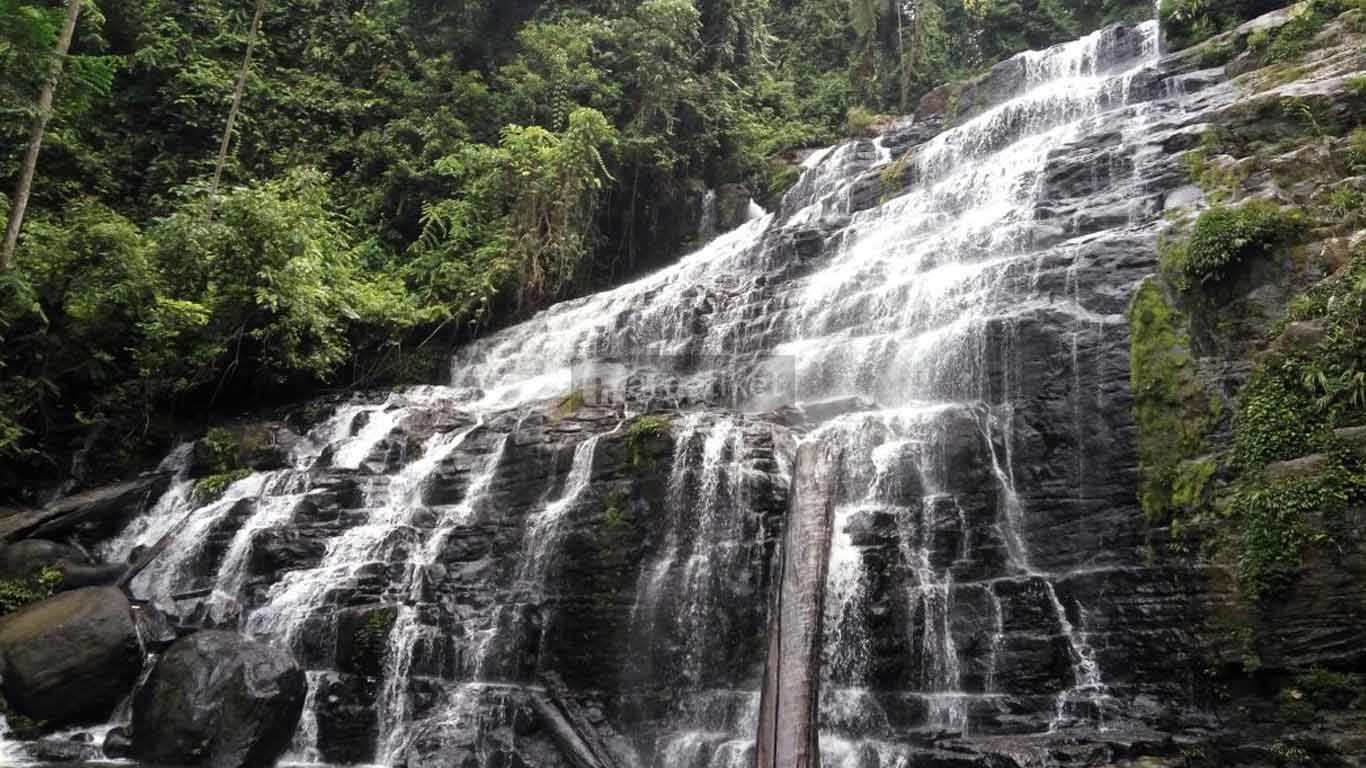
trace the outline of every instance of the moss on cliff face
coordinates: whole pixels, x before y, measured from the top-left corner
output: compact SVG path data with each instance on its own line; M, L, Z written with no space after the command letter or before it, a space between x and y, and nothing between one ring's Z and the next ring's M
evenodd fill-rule
M1219 400L1210 396L1198 378L1191 352L1186 317L1168 300L1159 281L1148 281L1139 288L1128 307L1131 332L1131 381L1138 427L1138 450L1141 470L1140 500L1147 519L1155 522L1169 519L1177 503L1189 503L1203 496L1203 487L1213 470L1183 468L1183 463L1199 452L1206 434L1219 415Z
M1366 219L1358 146L1365 146L1366 84L1347 76L1332 90L1290 96L1265 89L1308 74L1308 43L1343 51L1360 49L1359 10L1337 16L1340 6L1316 1L1297 9L1285 24L1249 38L1220 38L1218 57L1238 57L1239 82L1249 94L1183 158L1189 178L1204 192L1209 208L1170 212L1174 225L1163 237L1160 274L1137 290L1130 307L1132 381L1141 475L1140 500L1150 524L1169 527L1174 551L1199 551L1235 573L1255 642L1258 616L1295 587L1306 570L1333 569L1334 553L1359 550L1360 531L1351 530L1352 511L1366 508L1366 472L1361 451L1352 450L1343 435L1366 423ZM1233 413L1224 421L1213 393L1223 393Z

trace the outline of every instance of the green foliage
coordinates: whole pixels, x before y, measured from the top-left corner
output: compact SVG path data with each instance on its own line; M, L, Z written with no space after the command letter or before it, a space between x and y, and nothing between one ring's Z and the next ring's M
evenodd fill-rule
M1223 66L1237 56L1238 52L1234 45L1225 43L1216 45L1212 43L1200 49L1200 67L1209 68ZM1248 44L1251 45L1251 39Z
M363 622L353 631L353 660L360 673L374 677L382 674L388 645L388 637L397 618L398 611L397 607L385 607L370 611Z
M613 488L606 497L603 515L603 524L610 529L624 529L630 525L627 513L629 502L629 495L622 488Z
M1366 128L1358 128L1349 135L1347 160L1348 164L1353 171L1359 173L1366 172Z
M625 443L630 462L633 467L644 470L653 468L658 458L659 452L664 449L663 443L669 436L671 422L668 417L656 415L646 415L635 418L628 427L625 434Z
M302 168L270 183L234 189L214 200L198 196L154 228L165 301L156 303L143 327L147 341L138 358L144 375L170 378L168 385L178 390L211 383L215 376L245 363L243 353L250 350L260 376L279 382L297 374L324 379L348 358L351 325L406 328L414 319L401 286L393 279L362 271L360 248L332 205L326 176Z
M1235 463L1244 468L1259 468L1271 462L1293 458L1309 452L1314 448L1315 439L1324 426L1324 419L1315 412L1312 399L1281 369L1261 372L1244 389L1236 418L1233 454Z
M1219 413L1218 402L1202 385L1192 359L1184 315L1167 301L1158 282L1148 281L1137 290L1129 306L1131 383L1138 434L1137 445L1140 463L1140 500L1146 516L1153 521L1165 521L1181 507L1194 506L1203 498L1205 484L1214 471L1203 463L1182 464L1197 453Z
M848 135L852 137L862 137L866 135L878 118L876 113L862 106L852 106L848 109L846 122Z
M193 501L200 505L208 504L221 498L229 486L251 475L251 469L240 468L207 476L198 480L195 484L192 494Z
M1366 246L1360 246L1344 270L1321 283L1292 303L1290 318L1294 320L1312 320L1323 324L1326 331L1324 339L1317 349L1300 350L1281 360L1278 367L1259 373L1261 379L1277 377L1283 388L1294 393L1296 409L1304 412L1306 418L1321 427L1353 425L1360 422L1360 415L1366 408Z
M1318 322L1323 328L1323 339L1315 348L1298 348L1278 352L1256 371L1242 393L1234 424L1232 460L1242 473L1231 509L1240 521L1239 570L1245 593L1252 600L1270 598L1297 578L1303 547L1315 541L1332 539L1335 518L1347 509L1366 502L1366 469L1350 453L1341 450L1331 429L1339 425L1359 423L1366 406L1366 332L1366 254L1356 253L1347 268L1292 303L1291 320ZM1312 477L1267 484L1261 473L1268 463L1297 458L1318 451L1328 463ZM1304 715L1304 707L1292 701L1288 716Z
M1291 19L1274 32L1274 38L1266 49L1265 59L1267 63L1287 62L1301 58L1310 48L1311 41L1328 22L1343 10L1343 4L1338 0L1311 0L1296 11Z
M1361 482L1343 470L1337 468L1316 477L1269 485L1254 485L1242 488L1234 497L1233 506L1242 523L1241 548L1238 562L1240 581L1245 596L1252 601L1267 599L1293 583L1300 569L1303 549L1311 540L1314 530L1308 522L1312 517L1340 512L1353 500L1360 501L1362 494Z
M0 580L0 616L7 615L31 604L47 599L53 595L62 582L63 574L58 568L43 568L25 579Z
M1358 99L1366 99L1366 75L1354 75L1348 77L1346 83L1349 91Z
M1162 0L1159 9L1160 22L1169 44L1174 49L1182 49L1200 42L1233 25L1240 15L1239 10L1241 3L1224 0Z
M1282 701L1286 698L1304 702L1314 709L1322 711L1337 711L1351 709L1366 709L1366 677L1359 673L1346 673L1315 668L1295 676L1292 688L1282 691Z
M1207 132L1202 138L1202 145L1186 153L1182 158L1186 166L1188 177L1197 184L1210 200L1217 203L1226 201L1239 193L1249 171L1247 164L1235 162L1221 162L1210 159L1210 154L1215 151L1216 138L1214 132Z
M905 176L910 160L910 153L908 152L885 166L880 173L880 179L882 190L882 199L887 199L899 193L905 188L906 182Z
M1252 259L1267 255L1277 246L1292 237L1303 226L1297 216L1283 211L1271 202L1253 201L1237 207L1216 205L1205 211L1196 219L1189 239L1178 259L1187 286L1200 287L1221 282L1231 275L1235 268Z
M211 467L217 472L227 472L237 467L240 447L237 437L231 432L220 427L210 429L200 441L200 445L207 458L207 465Z
M1362 209L1366 199L1361 192L1349 186L1343 185L1333 189L1326 194L1324 204L1327 213L1336 220L1349 220Z
M1254 0L1162 0L1159 13L1169 45L1175 49L1185 48L1231 28L1268 10L1267 4ZM1285 61L1297 58L1307 50L1307 43L1327 21L1343 11L1346 6L1341 0L1310 0L1297 11L1295 17L1280 29L1270 33L1263 30L1253 31L1247 46L1254 51L1264 51L1268 62Z

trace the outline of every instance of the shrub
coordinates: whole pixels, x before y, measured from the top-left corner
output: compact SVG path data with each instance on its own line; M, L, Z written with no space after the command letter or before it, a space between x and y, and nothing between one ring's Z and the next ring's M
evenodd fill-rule
M1313 399L1279 370L1257 373L1244 390L1235 423L1233 455L1235 463L1244 468L1257 469L1269 463L1301 456L1312 450L1315 438L1324 426L1317 414Z
M1358 128L1350 134L1347 158L1349 164L1355 172L1366 172L1366 128Z
M864 137L879 117L873 111L861 106L852 106L847 111L846 120L848 135L852 137Z
M252 473L249 469L241 468L205 477L196 482L192 495L194 502L201 505L207 504L220 499L230 485L245 478Z
M200 441L200 445L205 457L207 466L211 467L215 473L225 473L237 467L238 462L239 444L237 438L229 431L220 427L210 429Z
M0 580L0 616L7 615L29 605L51 597L63 579L63 572L55 568L43 568L26 579Z
M1362 675L1337 672L1316 668L1296 676L1294 682L1295 689L1302 692L1304 700L1317 709L1326 710L1341 710L1366 704L1361 697L1364 691L1363 684L1366 680Z
M663 438L668 436L671 423L667 417L655 415L647 415L636 418L626 430L626 445L630 462L635 467L645 469L653 467L657 458L654 443Z
M1301 226L1298 217L1284 212L1273 203L1254 201L1238 207L1217 205L1203 212L1196 220L1182 260L1182 271L1190 287L1223 281L1239 265L1251 259L1268 254L1277 245L1289 239Z

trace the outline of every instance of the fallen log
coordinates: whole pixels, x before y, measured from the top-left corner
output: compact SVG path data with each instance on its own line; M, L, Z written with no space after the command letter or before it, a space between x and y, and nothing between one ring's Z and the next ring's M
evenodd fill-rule
M165 551L189 521L195 513L190 511L183 519L167 532L153 545L141 553L135 562L131 563L123 575L115 585L128 594L130 583L161 554Z

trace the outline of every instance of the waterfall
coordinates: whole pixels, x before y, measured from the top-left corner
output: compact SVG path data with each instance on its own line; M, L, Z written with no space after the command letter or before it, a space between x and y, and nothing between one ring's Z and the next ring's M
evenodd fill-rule
M1083 266L1108 230L1150 244L1157 206L1142 182L1162 161L1139 147L1170 105L1152 102L1141 75L1156 59L1156 23L1112 28L1015 60L1019 76L994 103L925 142L853 141L809 155L799 181L773 213L751 206L751 220L669 267L614 289L562 303L454 352L450 387L413 387L377 401L347 403L303 435L288 468L252 474L210 505L197 503L184 476L109 548L121 554L148 543L193 510L187 534L135 585L140 594L166 602L194 587L213 587L203 604L250 634L290 645L309 668L310 698L294 753L311 761L327 758L325 679L371 696L366 759L399 766L413 750L455 744L479 764L507 743L522 695L542 695L545 672L573 676L598 657L563 638L608 626L623 658L594 682L644 768L737 768L750 765L911 766L916 743L945 734L1049 733L1098 724L1117 704L1097 621L1075 579L1117 565L1072 558L1050 542L1087 528L1098 348L1123 334L1122 308ZM676 386L644 400L596 401L571 414L584 364L601 360L627 371L666 367ZM1086 157L1096 184L1083 206L1060 191L1050 175L1058 158L1099 133L1115 136ZM629 460L630 423L645 410L671 414L656 468ZM627 586L588 600L566 592L566 580L614 545L609 573ZM301 554L264 583L255 550L282 529L302 537ZM392 616L370 668L356 663L352 632L375 616ZM867 183L896 158L911 185L870 200ZM1044 408L1065 414L1064 424L1043 435ZM640 497L652 482L663 498Z

